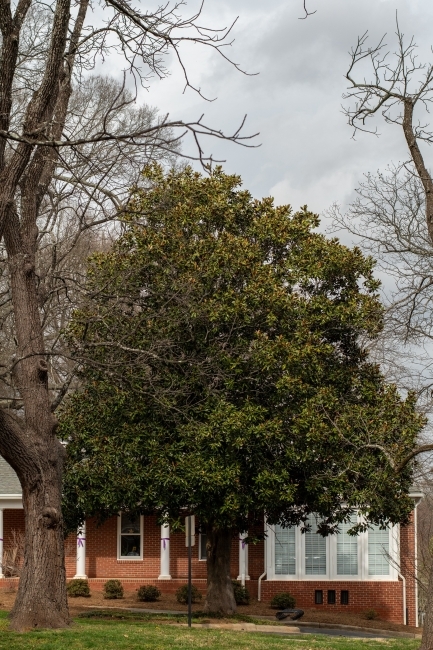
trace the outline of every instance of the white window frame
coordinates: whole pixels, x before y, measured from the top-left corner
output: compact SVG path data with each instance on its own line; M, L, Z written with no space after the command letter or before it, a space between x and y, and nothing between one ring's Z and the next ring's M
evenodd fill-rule
M399 550L400 529L398 525L389 527L390 540L389 545L389 553L391 557L388 575L368 575L368 531L358 534L358 574L354 575L337 574L337 535L326 536L326 574L310 575L305 574L305 535L301 531L301 527L296 527L295 533L296 549L296 570L294 575L283 575L275 573L275 528L265 523L265 532L267 536L266 553L266 569L268 581L306 581L317 582L324 581L345 582L374 581L383 582L398 581L398 567L400 563Z
M122 515L121 511L118 515L117 520L117 560L121 562L131 562L142 561L144 556L144 551L143 553L144 545L144 516L140 514L140 552L139 556L126 556L128 557L121 556L121 519Z

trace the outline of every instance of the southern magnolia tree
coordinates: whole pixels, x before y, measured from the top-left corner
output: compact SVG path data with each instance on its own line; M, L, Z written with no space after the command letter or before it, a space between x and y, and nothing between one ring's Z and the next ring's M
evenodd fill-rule
M196 157L203 161L202 135L225 138L224 134L199 121L170 120L168 116L153 120L147 110L134 110L135 96L124 89L147 85L150 77L166 77L165 57L171 53L185 75L186 86L192 87L180 54L183 44L208 46L228 60L223 48L230 30L203 26L199 13L189 17L182 15L182 0L152 9L126 0L105 0L101 3L86 0L0 0L0 237L7 266L5 281L10 314L7 352L13 346L13 359L2 360L2 377L7 376L6 405L0 405L0 453L15 470L21 482L26 529L24 562L17 597L11 615L11 628L19 630L37 627L61 627L69 624L65 582L61 485L64 450L56 436L57 421L53 414L58 401L49 387L53 359L59 352L52 347L53 329L43 325L44 292L60 292L57 273L39 276L37 266L41 243L41 209L53 200L69 195L63 205L75 213L67 225L69 242L83 235L95 215L95 204L102 220L107 220L110 201L122 209L117 192L140 158L140 170L144 161L139 152L144 150L146 159L177 151L181 135L191 133L197 146ZM103 64L125 72L120 89L88 80L91 72ZM70 364L63 364L58 383L65 383L54 392L61 397L73 371ZM241 138L238 130L227 139L238 142ZM19 409L11 409L11 400Z
M236 608L230 578L230 549L232 536L262 522L265 514L270 523L299 524L313 511L321 517L321 534L332 532L358 508L370 523L406 522L412 507L407 495L411 479L411 465L403 462L410 453L424 421L415 413L413 399L401 400L393 386L387 385L359 342L360 337L374 337L382 325L372 260L314 231L319 219L305 208L293 214L289 206L274 207L272 199L254 200L247 191L239 190L240 178L226 175L218 168L206 178L188 168L165 175L158 165L146 169L147 188L135 192L126 213L125 232L110 252L93 255L88 272L88 302L74 317L69 333L75 356L82 365L83 386L62 412L60 435L67 442L66 507L72 524L85 515L109 516L123 509L138 512L154 512L175 522L183 511L195 512L207 537L207 611L233 612Z

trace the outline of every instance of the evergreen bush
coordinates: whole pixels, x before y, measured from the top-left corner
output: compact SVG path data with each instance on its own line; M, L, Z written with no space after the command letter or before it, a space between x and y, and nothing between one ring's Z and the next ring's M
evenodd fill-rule
M106 599L122 599L124 594L123 586L119 580L109 580L104 584L103 597Z
M290 609L295 608L296 604L296 600L291 594L287 592L283 592L275 595L271 601L271 607L277 609Z
M69 597L90 597L90 590L88 582L86 579L72 579L67 585L67 593Z
M176 592L176 598L179 603L186 604L188 603L188 585L180 586ZM191 602L194 603L201 600L202 596L198 589L192 584L191 595Z
M137 594L138 601L153 602L157 601L161 594L160 590L156 587L152 585L146 585L139 587Z
M248 589L244 586L237 580L233 580L232 582L235 600L237 605L249 605L250 599L250 595Z

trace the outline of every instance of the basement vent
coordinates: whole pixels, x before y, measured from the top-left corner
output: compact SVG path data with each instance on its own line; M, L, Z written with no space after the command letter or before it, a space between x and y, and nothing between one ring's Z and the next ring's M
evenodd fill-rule
M328 590L328 596L327 600L328 604L332 605L336 604L336 591L334 590Z
M344 605L348 605L349 603L349 591L347 590L342 590L341 593L341 604Z
M321 590L316 590L315 593L315 604L317 604L319 605L323 604L323 591Z

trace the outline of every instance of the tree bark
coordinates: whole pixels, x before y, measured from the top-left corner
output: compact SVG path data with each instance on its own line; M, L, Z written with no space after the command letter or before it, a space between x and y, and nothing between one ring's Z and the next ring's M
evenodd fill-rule
M5 231L5 240L8 256L13 307L16 321L17 355L14 371L14 377L24 403L24 420L16 421L14 426L3 417L4 425L1 429L0 452L16 471L22 485L25 522L25 547L24 562L17 597L11 615L11 628L22 631L38 627L64 627L70 623L67 600L64 561L64 540L61 507L62 473L64 450L55 435L57 423L52 414L48 386L48 366L45 356L44 343L39 311L34 259L35 225L28 222L23 217L21 228L16 211L12 210Z
M62 464L62 450L57 450L53 440L53 444L47 455L37 455L42 472L33 486L30 474L26 476L23 487L23 502L25 518L25 548L24 561L21 573L17 597L10 615L12 630L21 631L38 628L57 628L66 627L70 622L66 590L66 577L64 563L64 539L61 512L61 494L59 490L59 474ZM26 487L30 483L32 489Z
M209 613L216 613L224 615L233 615L236 611L236 605L230 573L231 547L233 535L231 529L218 529L210 525L207 529L207 592L204 610Z

